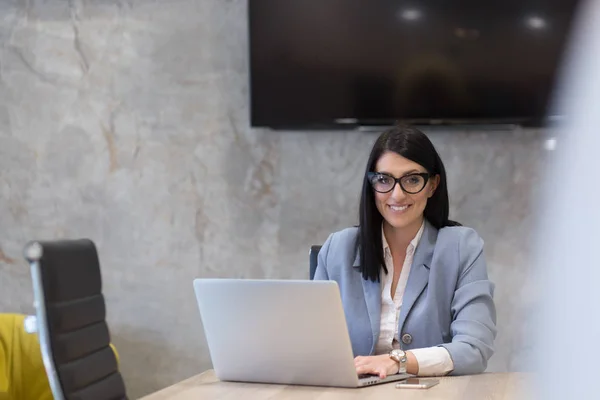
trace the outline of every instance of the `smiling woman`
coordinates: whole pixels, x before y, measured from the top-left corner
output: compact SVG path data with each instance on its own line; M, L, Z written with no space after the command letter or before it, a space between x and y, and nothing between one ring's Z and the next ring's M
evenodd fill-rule
M381 231L382 225L387 239L393 239L387 236L399 236L396 241L407 243L414 238L425 219L437 229L447 226L459 226L457 222L449 220L449 203L445 169L442 161L433 145L426 135L416 128L397 126L383 133L376 141L367 162L366 177L363 183L360 208L360 244L358 250L363 261L360 268L365 279L377 280L380 272L379 264L383 266L384 272L387 273L381 243Z
M483 372L491 355L496 334L496 313L493 298L493 285L488 279L482 240L476 232L449 219L449 204L444 165L433 145L424 133L412 127L397 126L386 131L375 142L368 161L363 182L359 228L349 228L331 235L321 249L315 279L335 280L339 286L354 354L357 373L384 376L404 372L421 375L470 374Z

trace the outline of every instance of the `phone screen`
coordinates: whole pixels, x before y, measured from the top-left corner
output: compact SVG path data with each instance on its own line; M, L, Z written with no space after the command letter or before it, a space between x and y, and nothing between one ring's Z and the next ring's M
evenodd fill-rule
M405 384L420 385L422 380L418 378L409 378L407 379L397 383L400 384Z
M408 388L425 388L423 389L429 388L438 384L440 380L434 379L407 378L409 379L401 381L396 384L396 387L401 388L403 387Z

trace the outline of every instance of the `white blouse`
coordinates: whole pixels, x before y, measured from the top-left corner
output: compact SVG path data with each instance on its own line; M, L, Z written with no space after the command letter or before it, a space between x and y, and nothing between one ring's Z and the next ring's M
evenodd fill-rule
M406 255L393 299L391 295L391 289L394 273L394 265L391 253L382 226L382 236L385 264L389 273L385 274L382 269L382 292L381 297L382 301L380 331L379 339L376 345L376 354L386 354L393 349L400 349L398 320L407 283L415 252L424 230L424 223L410 243L406 251ZM445 375L454 369L453 362L448 351L443 347L433 347L410 350L417 360L419 368L418 375L425 376Z

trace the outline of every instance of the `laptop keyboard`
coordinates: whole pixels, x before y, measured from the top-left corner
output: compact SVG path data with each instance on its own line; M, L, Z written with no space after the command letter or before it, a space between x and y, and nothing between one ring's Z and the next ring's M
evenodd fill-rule
M362 380L363 379L379 379L379 375L365 374L359 374L358 377L358 379Z

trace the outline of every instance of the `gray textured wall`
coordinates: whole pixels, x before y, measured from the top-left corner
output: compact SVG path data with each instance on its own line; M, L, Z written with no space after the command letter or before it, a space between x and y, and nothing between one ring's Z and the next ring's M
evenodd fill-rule
M111 330L122 359L122 369L133 398L205 370L210 364L190 282L196 277L245 277L304 278L307 274L308 245L324 241L330 232L356 223L356 211L361 175L374 135L352 132L269 132L249 129L246 2L242 0L98 1L1 1L0 8L0 311L31 311L30 277L21 257L22 246L30 239L90 237L100 250ZM532 307L535 300L523 286L529 269L528 250L533 195L543 159L542 131L442 131L428 131L448 167L452 217L478 230L485 240L490 273L496 283L500 333L490 370L520 369L527 358L528 346L520 316Z

